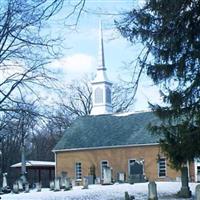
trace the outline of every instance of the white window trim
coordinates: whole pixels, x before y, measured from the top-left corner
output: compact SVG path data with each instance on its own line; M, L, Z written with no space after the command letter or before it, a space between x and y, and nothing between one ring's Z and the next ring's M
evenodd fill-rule
M80 161L76 161L78 162L75 162L75 180L77 181L81 181L82 179L82 163ZM77 171L76 164L79 163L81 164L81 179L77 178L77 173L76 169Z
M165 176L159 176L160 172L159 174L160 170L159 160L158 161L157 165L158 171L158 178L166 178L167 176L167 162L166 157L162 157L158 158L160 159L165 159Z
M100 169L101 177L100 175L101 179L103 179L102 175L103 173L102 164L103 162L107 162L107 166L109 166L109 161L107 160L101 160L100 163Z

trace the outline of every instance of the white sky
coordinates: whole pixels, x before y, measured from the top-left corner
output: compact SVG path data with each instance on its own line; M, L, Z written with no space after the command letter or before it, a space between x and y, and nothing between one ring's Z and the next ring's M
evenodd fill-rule
M63 24L57 21L65 16L66 11L65 8L53 22L52 20L52 27L51 34L60 35L64 38L62 45L66 48L62 50L62 58L52 63L53 69L61 74L61 80L67 82L74 79L79 79L86 74L90 74L95 72L97 65L98 43L98 25L99 19L102 19L104 39L105 61L109 78L112 82L116 82L119 77L126 80L130 79L132 73L131 68L125 69L124 63L128 63L136 59L143 47L139 44L132 45L123 38L120 35L116 30L114 24L114 19L118 19L120 15L110 15L109 13L115 14L129 9L134 6L138 6L144 1L128 0L106 0L102 1L86 0L85 8L89 13L83 13L75 30L71 30L66 26L63 30ZM136 110L148 110L148 100L152 103L160 103L160 98L158 90L146 76L142 76L136 97L136 102L134 108ZM74 18L70 18L66 23L73 23ZM105 15L95 14L90 13L106 13ZM77 1L72 1L70 2L74 3Z

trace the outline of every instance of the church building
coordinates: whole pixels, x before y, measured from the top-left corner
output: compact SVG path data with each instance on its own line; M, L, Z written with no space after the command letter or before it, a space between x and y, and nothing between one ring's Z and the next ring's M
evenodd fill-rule
M60 176L63 172L67 172L68 176L74 179L77 183L81 183L84 177L93 174L97 180L103 180L103 170L106 166L112 168L112 179L116 181L119 177L119 173L124 174L125 180L126 182L133 173L139 169L134 168L136 162L141 168L137 173L143 176L145 180L165 181L174 180L180 180L180 173L170 167L169 163L160 149L158 136L153 135L148 131L147 127L149 123L158 123L158 118L151 112L146 112L126 113L118 114L112 113L112 102L111 98L112 84L108 78L106 70L104 54L103 35L101 25L100 28L98 62L96 77L92 82L93 96L93 108L91 114L92 115L80 117L66 130L66 132L54 148L56 167L56 176ZM194 169L194 165L188 163L190 180L194 180L197 173Z

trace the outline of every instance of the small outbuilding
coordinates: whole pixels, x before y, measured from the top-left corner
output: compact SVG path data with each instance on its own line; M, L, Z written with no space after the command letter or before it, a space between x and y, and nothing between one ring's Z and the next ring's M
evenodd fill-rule
M45 161L36 161L28 160L30 161L26 161L26 164L27 178L29 182L29 183L33 184L37 182L41 182L43 186L49 186L49 181L53 179L54 179L55 175L55 162ZM20 176L20 172L22 164L21 162L12 165L11 168L16 168L17 172Z

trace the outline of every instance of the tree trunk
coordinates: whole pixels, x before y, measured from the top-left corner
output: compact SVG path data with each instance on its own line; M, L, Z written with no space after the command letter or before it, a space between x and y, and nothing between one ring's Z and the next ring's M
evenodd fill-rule
M25 184L26 180L26 167L25 152L25 146L23 142L21 152L21 178L24 184Z
M181 172L181 185L182 183L181 189L178 193L178 196L184 198L190 198L191 196L191 192L189 187L188 174L188 170L187 166L183 166L185 167L182 167Z

